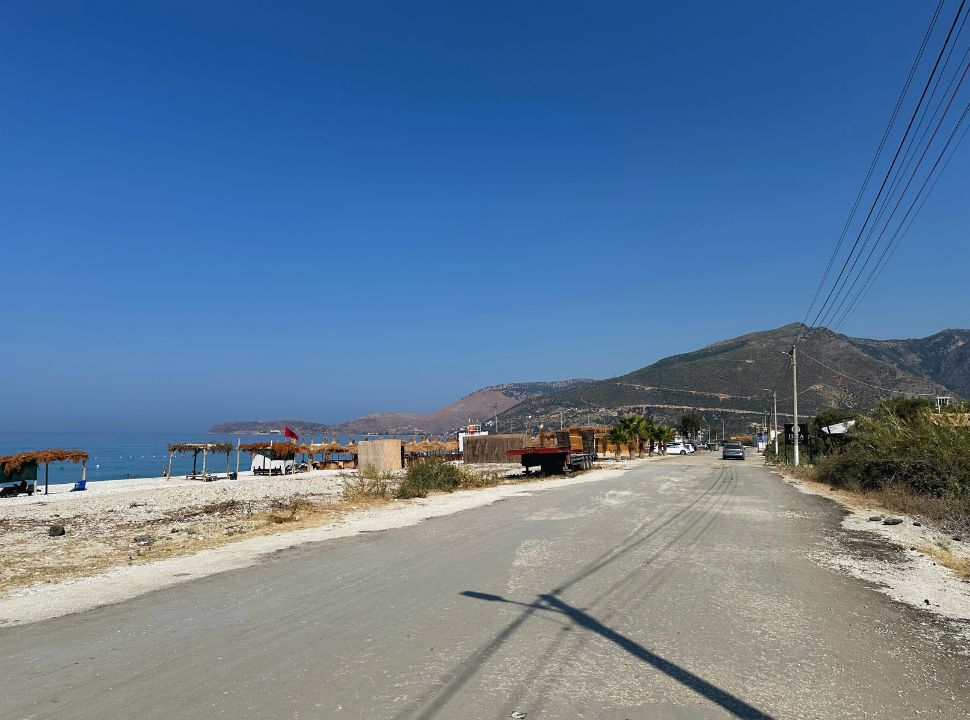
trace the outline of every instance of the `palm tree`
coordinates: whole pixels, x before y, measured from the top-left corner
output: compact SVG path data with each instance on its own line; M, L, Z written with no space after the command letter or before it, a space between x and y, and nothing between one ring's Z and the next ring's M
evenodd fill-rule
M628 433L631 443L631 460L633 448L635 445L638 458L642 456L642 445L645 440L650 437L652 422L643 416L637 415L632 415L622 419L620 423Z
M628 439L630 459L633 459L634 444L639 445L639 438L638 431L639 429L636 415L622 417L616 424L623 429Z
M615 460L620 461L620 445L629 442L629 435L627 429L623 426L622 421L613 425L608 432L606 438L608 442L614 445L615 449Z
M659 439L661 446L662 454L666 454L667 444L676 439L677 433L675 429L665 425L661 425L660 435Z

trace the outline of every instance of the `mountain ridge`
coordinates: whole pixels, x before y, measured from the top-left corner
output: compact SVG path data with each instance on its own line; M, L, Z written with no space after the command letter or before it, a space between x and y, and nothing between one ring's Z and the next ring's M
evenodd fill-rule
M346 434L444 434L471 421L486 421L497 415L499 429L557 425L561 422L608 422L630 412L644 412L663 422L676 423L681 414L689 410L700 412L707 422L720 423L735 430L747 430L771 405L770 386L777 391L780 424L790 415L792 397L788 350L799 335L799 414L806 417L826 406L867 410L888 394L914 394L970 397L970 330L949 328L923 338L879 340L846 336L821 327L810 331L802 323L791 323L780 327L719 340L693 351L672 355L617 377L598 380L583 378L562 381L509 383L484 387L432 413L376 412L343 423L327 424L291 421L220 423L209 432L241 432L282 428L283 422L304 432Z
M687 410L699 411L707 422L745 431L771 407L771 387L777 390L780 423L790 413L792 395L788 352L794 340L800 336L798 370L800 415L809 416L825 406L868 409L888 394L965 395L953 387L970 388L970 363L962 359L970 349L970 330L945 330L930 336L902 341L885 341L853 338L821 328L810 331L800 322L717 341L695 351L673 355L623 375L598 381L581 389L550 393L512 407L499 420L519 427L529 414L537 424L557 424L561 413L569 421L608 423L625 413L642 412L672 424ZM894 352L899 361L890 362Z

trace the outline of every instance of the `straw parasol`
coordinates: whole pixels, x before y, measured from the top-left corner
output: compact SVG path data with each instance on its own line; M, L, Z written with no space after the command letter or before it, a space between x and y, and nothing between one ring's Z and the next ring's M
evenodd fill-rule
M58 462L67 461L82 464L82 483L86 478L86 463L89 457L87 452L79 450L47 449L36 451L31 451L0 457L0 465L3 469L4 474L11 475L17 472L26 464L33 462L45 465L45 495L48 494L49 466L50 462Z
M197 458L199 453L203 453L203 463L202 474L205 475L206 471L206 458L209 453L226 453L227 467L226 473L229 477L229 458L232 448L232 443L227 441L222 442L202 443L172 443L168 445L169 457L169 461L166 472L167 479L171 479L172 456L177 453L180 454L190 452L193 454L193 465L192 476L196 476L196 468Z

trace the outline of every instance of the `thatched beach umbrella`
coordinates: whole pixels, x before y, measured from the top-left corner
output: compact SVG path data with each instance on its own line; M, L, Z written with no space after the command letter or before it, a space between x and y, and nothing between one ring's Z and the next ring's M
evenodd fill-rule
M45 486L44 495L48 494L49 482L49 463L67 461L81 464L82 468L81 482L86 481L86 463L89 457L87 452L79 450L46 449L38 451L26 452L8 456L0 457L0 464L3 468L4 473L9 475L18 472L25 463L34 462L45 465Z
M169 461L166 479L171 479L171 470L173 455L179 453L191 452L193 455L193 463L192 476L194 477L197 473L197 459L200 452L203 456L203 462L202 473L205 477L206 469L206 460L209 452L218 453L225 453L226 457L226 473L228 478L229 472L230 462L229 458L232 448L231 442L216 442L214 443L173 443L168 445L169 457Z

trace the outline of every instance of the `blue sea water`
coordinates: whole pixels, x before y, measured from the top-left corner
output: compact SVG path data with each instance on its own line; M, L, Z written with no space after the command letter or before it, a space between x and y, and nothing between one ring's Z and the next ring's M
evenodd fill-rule
M134 433L54 432L34 433L0 432L0 456L21 452L51 448L84 450L89 453L86 478L90 481L161 476L168 461L167 445L174 442L210 442L231 441L234 447L238 439L243 443L272 440L283 441L280 435L227 435L198 432L180 433ZM73 483L81 478L81 466L68 462L50 464L49 469L50 484ZM172 475L184 474L192 470L192 454L175 454L172 464ZM207 469L216 472L225 472L226 455L210 456L207 460ZM248 470L251 462L250 454L243 452L240 459L240 470ZM230 457L230 469L235 471L236 455L235 450ZM38 470L38 481L44 483L43 466ZM338 436L338 442L347 442L348 436ZM199 455L197 468L201 470L202 455Z

